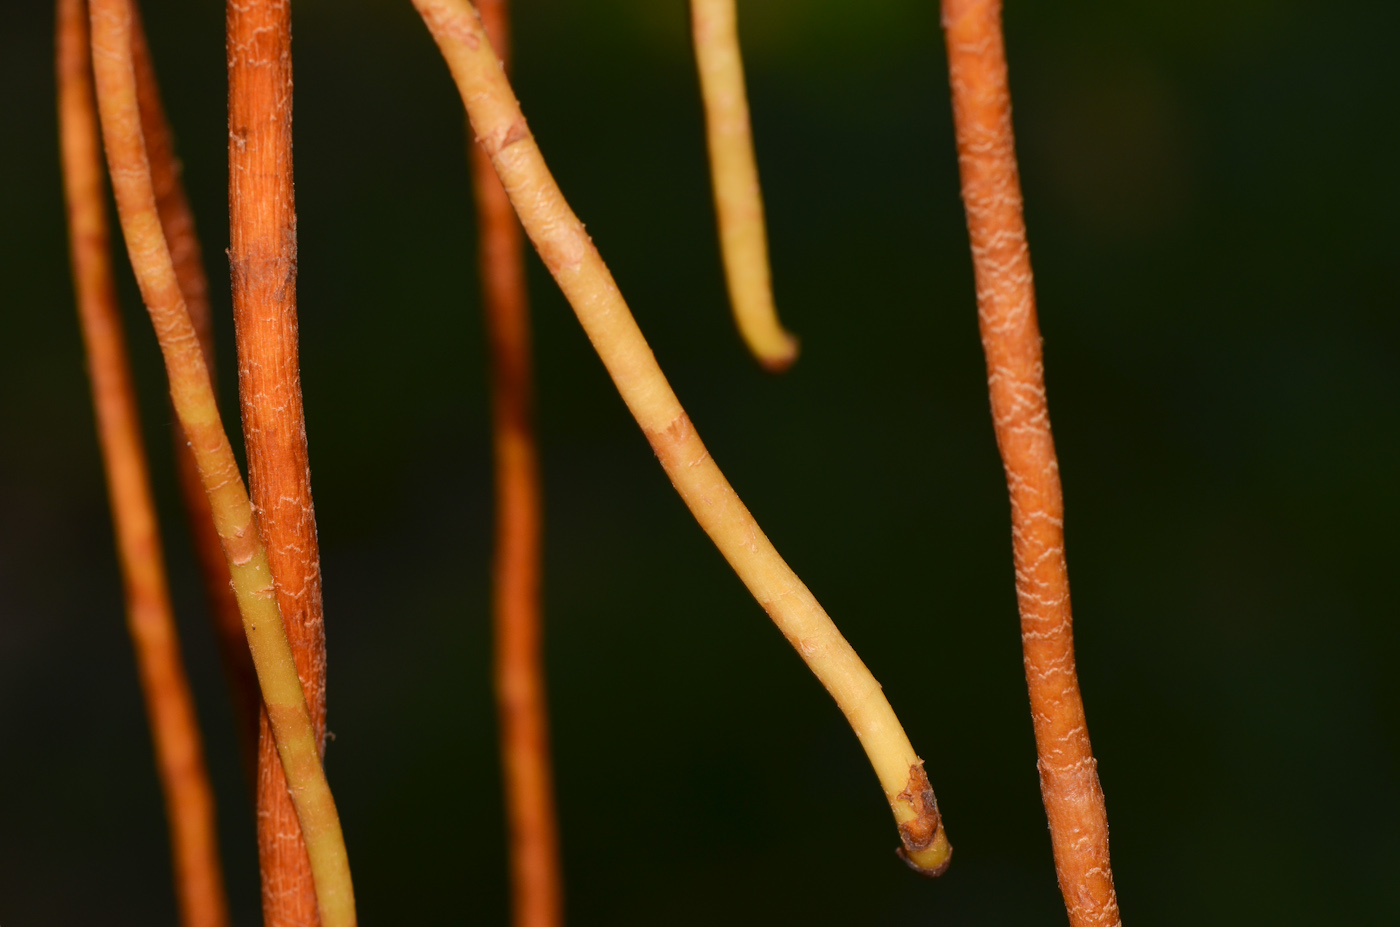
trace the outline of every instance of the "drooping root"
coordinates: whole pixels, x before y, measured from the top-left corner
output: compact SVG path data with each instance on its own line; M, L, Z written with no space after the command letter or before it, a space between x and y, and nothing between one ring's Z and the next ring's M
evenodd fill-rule
M780 556L709 455L664 376L605 264L552 178L474 10L466 0L413 0L449 65L475 131L538 253L569 301L628 408L644 432L677 491L733 569L838 703L867 752L898 824L909 824L927 815L922 789L906 797L912 769L921 763L879 685L811 593ZM951 851L941 827L927 848L907 851L921 869L939 870Z
M798 357L798 340L781 327L774 302L763 204L756 163L738 32L735 0L691 0L692 32L706 119L707 141L724 268L733 315L746 345L764 367L775 372L788 368Z

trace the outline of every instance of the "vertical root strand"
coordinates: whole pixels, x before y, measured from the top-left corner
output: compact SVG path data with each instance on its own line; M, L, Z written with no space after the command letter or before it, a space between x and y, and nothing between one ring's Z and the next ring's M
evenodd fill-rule
M482 147L472 144L470 154L478 220L485 317L490 352L496 512L493 594L495 637L495 675L508 829L514 927L558 927L562 922L562 879L549 747L541 601L541 484L534 426L530 323L527 303L522 231L508 198ZM483 0L479 5L484 30L504 59L509 43L506 0Z
M171 423L178 482L192 542L203 581L233 707L235 724L248 782L253 784L261 699L229 573L195 461L179 421ZM132 48L138 102L158 212L183 297L197 334L212 381L214 350L208 288L202 254L156 78L156 72L137 7L133 3Z
M229 917L218 850L214 800L206 768L196 712L181 656L121 320L113 280L86 10L84 0L59 0L57 30L59 110L63 174L68 210L71 255L83 335L125 593L128 627L131 635L166 806L180 920L183 927L226 927Z
M100 120L117 209L132 266L163 355L176 414L193 452L228 566L260 688L314 876L317 905L323 927L353 927L356 921L350 872L338 816L320 761L319 742L278 605L278 592L247 494L217 408L199 340L186 306L158 212L140 116L132 51L132 9L129 0L91 0L91 42Z
M1057 874L1072 927L1115 927L1121 923L1109 860L1107 817L1075 670L1068 577L1064 552L1063 499L1045 392L1042 352L1011 121L1010 97L999 0L943 0L943 11L962 188L973 257L980 327L987 366L994 426L1010 492L1014 558L1025 667L1038 753L1042 796L1049 821Z

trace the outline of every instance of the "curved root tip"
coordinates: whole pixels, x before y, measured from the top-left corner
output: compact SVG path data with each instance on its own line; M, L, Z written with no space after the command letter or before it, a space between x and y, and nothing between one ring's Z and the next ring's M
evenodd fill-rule
M792 366L799 356L799 340L794 336L786 332L782 332L783 344L781 350L761 352L755 349L754 354L759 363L767 372L777 374L785 371Z

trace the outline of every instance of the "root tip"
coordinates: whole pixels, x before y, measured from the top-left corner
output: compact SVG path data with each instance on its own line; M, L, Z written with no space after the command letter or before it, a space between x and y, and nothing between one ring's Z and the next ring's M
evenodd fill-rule
M946 871L951 861L952 849L944 830L936 799L921 761L910 765L908 781L904 790L896 796L896 801L907 803L916 814L913 818L899 824L898 828L903 846L896 851L911 869L928 878L936 878Z
M776 350L754 351L755 356L759 363L767 372L775 374L783 373L793 365L799 356L799 341L795 336L783 331L781 347Z
M896 854L912 871L928 879L935 879L942 875L948 868L951 862L952 848L944 841L946 848L946 852L943 856L941 861L930 865L925 865L915 860L911 854L903 847L896 848Z

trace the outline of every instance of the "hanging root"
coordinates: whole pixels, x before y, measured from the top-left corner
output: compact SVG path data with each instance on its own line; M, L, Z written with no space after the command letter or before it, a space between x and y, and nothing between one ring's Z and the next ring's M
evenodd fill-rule
M604 262L553 179L472 6L464 0L413 0L449 65L475 131L535 248L565 295L618 390L685 504L746 586L837 702L867 752L898 825L912 824L916 842L923 841L933 800L926 800L927 779L916 781L908 799L899 797L910 788L911 770L922 765L879 685L812 594L781 557L710 456L662 372ZM918 867L931 873L943 866L951 851L941 827L934 825L928 847L905 848Z
M735 0L691 0L692 30L706 120L707 142L724 268L733 315L744 341L761 365L776 373L786 369L798 358L798 340L781 327L774 302L763 204L755 157L738 34Z

